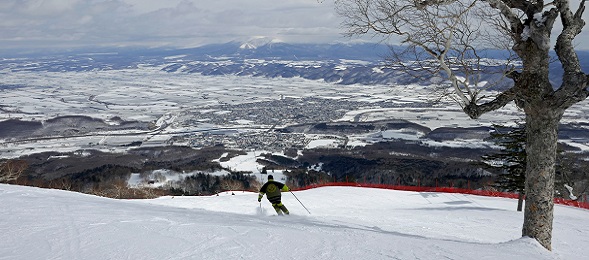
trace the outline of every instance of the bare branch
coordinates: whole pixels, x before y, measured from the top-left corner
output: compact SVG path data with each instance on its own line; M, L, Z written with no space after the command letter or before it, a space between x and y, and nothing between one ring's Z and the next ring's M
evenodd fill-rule
M511 32L512 32L511 36L517 43L522 41L521 33L523 32L524 26L522 22L518 16L512 11L512 8L517 8L523 11L525 7L516 5L515 2L525 2L523 1L513 1L491 0L483 0L488 2L491 7L500 11L501 13L509 22L511 26Z
M480 85L480 74L486 72L493 66L488 66L488 61L478 52L488 43L508 49L509 42L500 42L494 40L502 37L493 37L497 32L501 34L511 30L498 11L492 12L482 11L489 9L486 4L479 0L466 1L452 0L337 0L336 4L338 13L346 18L344 26L348 29L348 36L371 33L378 35L397 35L402 37L402 43L407 49L402 53L404 57L407 51L413 51L414 61L407 65L408 61L400 59L400 55L393 52L393 62L409 74L417 76L422 75L416 69L446 77L453 90L452 95L447 92L443 95L455 101L463 108L478 100L482 90L497 84L493 81L485 86ZM504 7L509 16L513 20L512 24L521 25L521 20L506 4L498 0L492 0ZM491 32L486 24L492 24L494 20L500 20L504 29Z
M555 50L560 60L565 62L560 62L562 63L565 74L572 73L581 72L581 66L577 55L574 50L574 47L572 42L577 35L580 34L585 24L582 18L582 15L585 9L585 1L581 1L578 9L574 15L570 9L568 0L556 0L555 4L560 13L563 26L563 30L558 37Z
M589 75L582 72L580 61L577 54L574 49L573 41L576 36L580 34L585 24L582 18L585 8L585 1L581 1L577 11L573 14L569 6L568 0L556 0L555 5L560 13L563 26L563 30L558 36L555 48L556 53L564 69L563 82L561 86L555 93L555 99L559 106L563 108L567 108L587 98L589 94L587 88L589 85Z
M504 106L514 100L516 96L516 92L514 88L512 88L506 91L505 91L500 94L493 100L477 106L476 102L473 102L463 108L463 111L473 119L479 118L483 114L488 112L493 111Z
M416 4L418 7L419 8L425 8L429 6L434 6L450 4L456 2L456 0L424 0L422 1L416 0Z
M22 160L6 160L2 162L0 162L0 182L11 182L17 180L24 171L28 168L28 164L24 161Z

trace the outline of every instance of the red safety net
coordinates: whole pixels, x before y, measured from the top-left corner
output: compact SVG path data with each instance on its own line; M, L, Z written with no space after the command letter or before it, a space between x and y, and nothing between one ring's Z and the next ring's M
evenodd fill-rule
M432 192L455 193L475 195L484 196L517 199L520 194L507 192L501 192L489 190L474 190L450 187L434 187L412 186L393 185L383 184L369 184L363 183L341 182L328 182L330 183L314 184L303 187L295 188L291 189L294 191L299 191L322 187L338 186L339 187L356 187L375 188L405 191L424 192ZM572 200L569 200L561 198L555 198L554 201L557 204L566 205L580 208L589 209L589 203Z

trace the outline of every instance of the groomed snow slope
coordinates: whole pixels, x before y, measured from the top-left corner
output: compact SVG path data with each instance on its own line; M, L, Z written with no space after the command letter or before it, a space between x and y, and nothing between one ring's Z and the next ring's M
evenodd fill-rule
M515 211L516 200L456 194L424 193L348 187L326 187L294 193L313 214L308 214L290 192L283 195L283 201L293 214L287 217L277 217L265 198L260 205L257 201L257 194L248 192L224 193L219 196L201 197L164 197L152 200L115 200L65 191L6 185L0 185L0 259L255 259L512 259L584 259L589 245L589 227L586 223L589 211L560 205L556 206L553 244L554 252L546 251L532 239L520 238L523 213Z

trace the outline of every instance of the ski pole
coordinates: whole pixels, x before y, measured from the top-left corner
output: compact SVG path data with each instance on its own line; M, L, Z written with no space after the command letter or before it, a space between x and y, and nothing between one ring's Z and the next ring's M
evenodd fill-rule
M311 213L310 212L304 205L296 196L292 191L290 191L291 193L297 200L307 211L310 215Z

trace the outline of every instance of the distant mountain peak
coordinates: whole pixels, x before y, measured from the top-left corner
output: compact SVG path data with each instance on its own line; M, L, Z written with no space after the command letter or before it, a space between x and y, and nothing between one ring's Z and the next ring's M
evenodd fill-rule
M250 39L242 43L239 48L245 50L253 50L263 46L269 45L275 43L282 43L283 41L279 39L262 36L258 36Z

